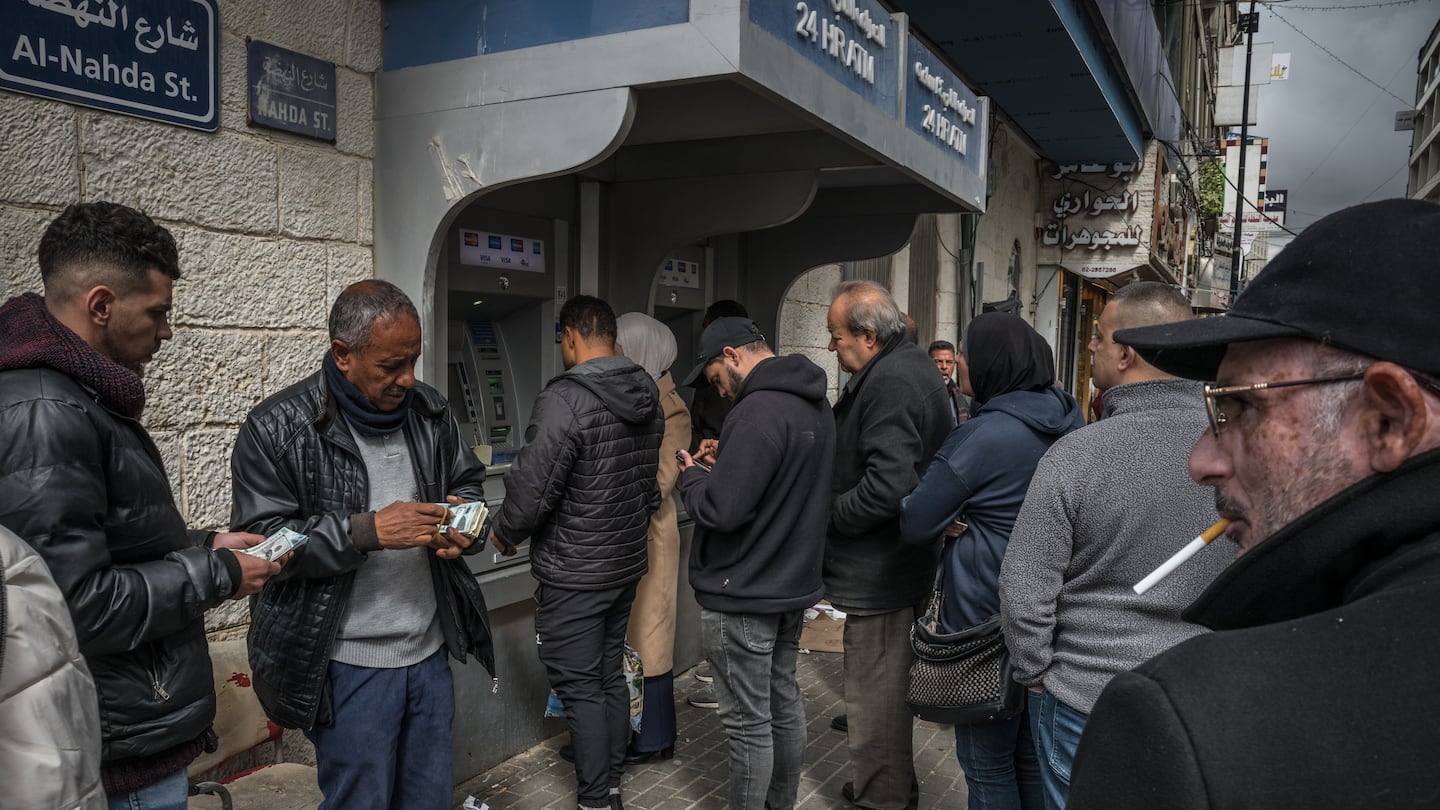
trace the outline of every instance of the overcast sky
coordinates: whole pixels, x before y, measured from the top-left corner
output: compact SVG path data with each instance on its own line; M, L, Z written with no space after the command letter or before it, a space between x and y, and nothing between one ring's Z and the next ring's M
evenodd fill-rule
M1296 232L1328 213L1361 202L1405 195L1411 132L1394 132L1394 113L1414 106L1419 50L1440 16L1440 0L1420 0L1412 4L1349 10L1307 10L1300 7L1369 5L1387 0L1289 0L1273 4L1273 10L1296 27L1291 28L1262 3L1260 29L1254 41L1273 41L1275 53L1290 53L1289 79L1261 87L1258 123L1250 132L1269 138L1267 189L1288 189L1287 227ZM1369 78L1407 102L1402 103L1361 78L1299 34L1297 28ZM1291 237L1279 231L1271 236L1271 255Z

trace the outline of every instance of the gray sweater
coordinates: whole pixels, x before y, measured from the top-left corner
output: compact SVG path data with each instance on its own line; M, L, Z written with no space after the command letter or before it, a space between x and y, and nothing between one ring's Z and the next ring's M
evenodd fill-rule
M1119 385L1105 392L1105 419L1059 439L1040 461L1014 528L1000 571L1001 615L1018 682L1029 686L1041 684L1062 703L1088 714L1110 678L1205 630L1182 621L1179 614L1234 558L1234 547L1227 541L1213 542L1142 596L1131 587L1217 520L1212 489L1192 482L1187 469L1189 453L1207 425L1199 382L1170 379Z

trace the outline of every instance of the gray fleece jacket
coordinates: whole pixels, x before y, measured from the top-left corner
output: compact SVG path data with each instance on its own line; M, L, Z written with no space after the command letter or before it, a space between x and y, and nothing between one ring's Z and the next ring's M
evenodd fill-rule
M1000 589L1002 623L1018 681L1028 686L1041 685L1067 706L1088 714L1110 678L1205 630L1181 620L1180 614L1234 557L1234 547L1226 540L1209 545L1142 596L1131 587L1217 520L1212 489L1192 482L1187 467L1189 454L1207 424L1199 382L1167 379L1120 385L1105 391L1105 419L1059 439L1041 459L1014 527L1001 568Z

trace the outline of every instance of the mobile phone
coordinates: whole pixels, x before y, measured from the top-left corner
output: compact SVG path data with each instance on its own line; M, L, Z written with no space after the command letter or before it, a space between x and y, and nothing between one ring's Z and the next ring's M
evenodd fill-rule
M712 467L692 457L693 464L708 472L713 471ZM683 450L676 450L675 457L677 461L683 464L684 462Z

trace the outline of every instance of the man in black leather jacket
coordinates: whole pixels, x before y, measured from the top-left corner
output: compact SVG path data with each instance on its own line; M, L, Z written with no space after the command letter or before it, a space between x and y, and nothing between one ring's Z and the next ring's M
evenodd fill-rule
M107 202L71 205L48 226L37 251L45 295L23 294L0 306L0 523L15 532L43 557L69 606L83 655L94 676L100 697L102 779L110 798L138 797L151 807L184 808L188 790L184 768L204 750L214 751L215 698L203 613L227 599L253 594L280 566L234 551L264 540L250 534L189 532L175 504L160 455L140 421L145 395L140 372L171 333L168 321L174 280L179 277L178 252L172 234L139 211Z
M481 500L484 471L437 391L415 379L413 367L421 351L421 327L412 301L388 281L361 281L341 292L330 314L331 345L318 372L264 401L250 414L240 432L231 461L234 499L233 525L268 534L283 526L309 537L282 573L253 600L249 639L255 691L270 718L282 726L303 729L316 747L319 783L329 808L449 808L454 783L451 738L454 709L453 679L445 653L463 662L472 653L493 670L488 628L478 585L458 555L483 548L447 526L445 503Z
M531 537L531 571L538 580L535 621L539 654L555 691L564 702L573 742L579 808L586 810L620 807L619 789L628 737L628 698L622 670L624 639L637 581L646 573L648 521L661 502L656 477L664 420L657 389L648 372L615 350L616 318L608 303L583 294L567 301L559 315L565 373L550 381L535 402L523 447L506 476L506 496L490 540L504 553L513 553L517 544Z

